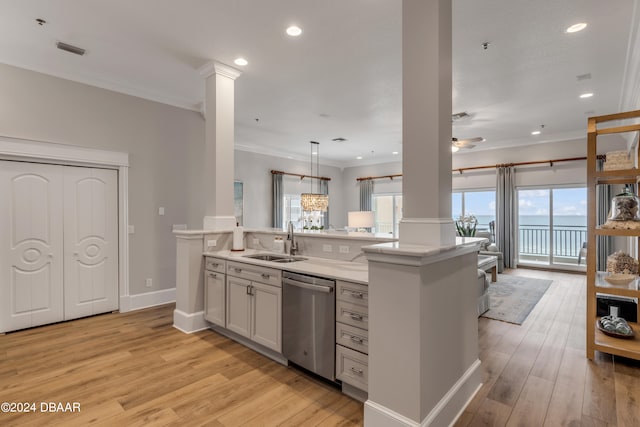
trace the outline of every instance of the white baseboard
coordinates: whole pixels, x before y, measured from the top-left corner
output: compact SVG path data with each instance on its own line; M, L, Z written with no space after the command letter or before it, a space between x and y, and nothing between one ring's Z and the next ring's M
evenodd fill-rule
M429 427L452 426L459 417L466 406L482 386L480 365L481 361L477 359L434 407L421 423L414 421L380 404L367 400L364 409L364 419L366 427Z
M174 288L157 291L134 295L122 296L120 298L120 312L126 312L171 303L176 301L176 289Z
M174 311L174 322L173 326L177 329L185 333L192 333L209 328L209 325L204 318L204 311L200 311L195 313L186 313L176 309Z

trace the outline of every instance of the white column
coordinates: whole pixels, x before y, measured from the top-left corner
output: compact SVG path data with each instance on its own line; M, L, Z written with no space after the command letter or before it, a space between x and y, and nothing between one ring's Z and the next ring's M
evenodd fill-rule
M203 228L207 230L228 230L235 227L233 186L234 176L234 80L242 74L239 70L216 61L213 61L200 68L200 72L206 79L206 91L204 108L206 121L205 132L206 147L205 152L205 186L206 212L203 222Z
M403 218L400 223L399 241L409 243L442 245L449 245L455 243L455 230L451 214L451 167L452 59L452 21L451 0L403 0L403 22L402 27L403 45Z
M425 426L450 426L482 384L478 356L477 291L477 252L479 244L472 239L456 239L451 212L451 116L452 103L451 64L452 0L403 0L403 218L400 224L400 242L363 247L369 262L369 370L368 399L365 404L364 419L366 427Z
M364 405L365 427L419 426L450 426L481 386L481 371L478 356L477 291L477 245L473 243L438 248L395 243L376 245L364 248L369 262L369 368L368 399Z

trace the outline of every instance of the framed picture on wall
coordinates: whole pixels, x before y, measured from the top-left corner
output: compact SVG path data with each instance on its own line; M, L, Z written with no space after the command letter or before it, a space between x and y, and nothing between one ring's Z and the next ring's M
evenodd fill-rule
M243 225L243 183L240 181L234 181L234 215L239 225Z

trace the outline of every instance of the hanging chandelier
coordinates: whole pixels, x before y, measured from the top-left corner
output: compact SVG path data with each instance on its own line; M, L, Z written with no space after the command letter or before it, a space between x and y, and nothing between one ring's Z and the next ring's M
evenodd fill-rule
M317 211L326 212L328 207L328 195L324 194L320 194L319 183L319 143L314 141L310 141L311 145L311 158L310 162L311 176L311 193L301 193L301 204L303 211ZM318 175L318 192L313 194L313 151L315 146L316 152L316 172Z

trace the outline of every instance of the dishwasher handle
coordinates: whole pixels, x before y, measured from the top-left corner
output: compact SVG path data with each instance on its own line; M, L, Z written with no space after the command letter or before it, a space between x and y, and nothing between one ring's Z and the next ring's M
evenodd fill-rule
M295 280L288 278L283 278L283 284L294 286L309 290L321 292L326 293L332 293L334 289L333 287L327 286L318 285L310 284Z

